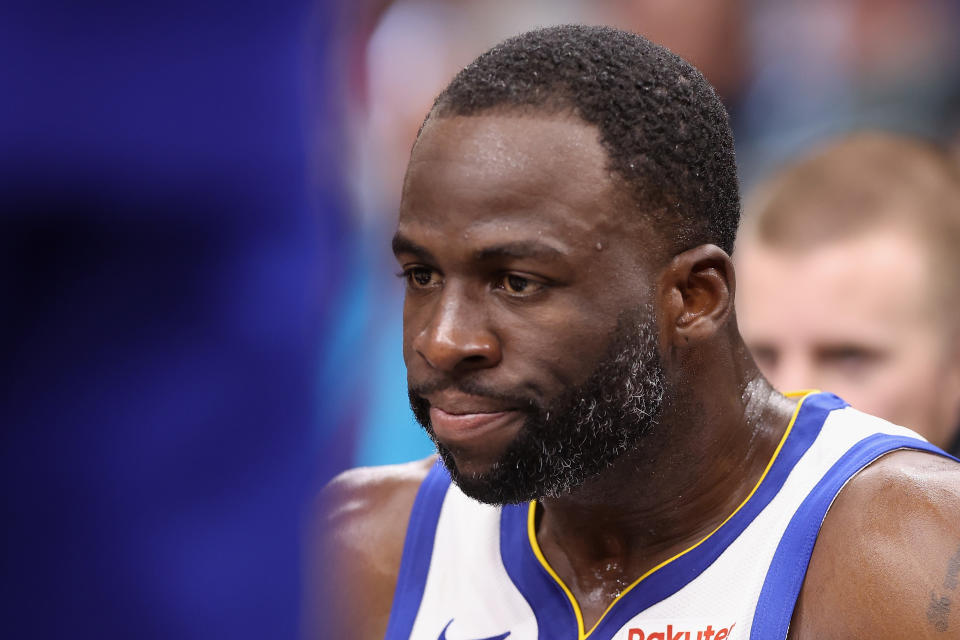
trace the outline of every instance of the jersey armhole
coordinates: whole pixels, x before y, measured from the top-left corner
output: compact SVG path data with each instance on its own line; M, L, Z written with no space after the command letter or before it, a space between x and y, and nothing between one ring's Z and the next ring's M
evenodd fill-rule
M860 471L883 455L899 450L915 450L924 451L955 459L935 446L916 438L876 434L863 439L841 457L821 479L805 499L791 519L776 549L759 596L751 629L750 640L782 640L786 638L795 607L820 528L830 507L847 482Z

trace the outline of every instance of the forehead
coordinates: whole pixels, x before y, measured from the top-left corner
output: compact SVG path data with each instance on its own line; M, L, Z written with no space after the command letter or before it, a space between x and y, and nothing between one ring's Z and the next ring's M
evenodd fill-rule
M600 142L597 129L575 117L525 114L489 114L485 115L447 117L429 120L412 153L404 185L399 222L401 231L410 226L424 226L451 231L472 229L510 221L516 224L546 226L567 235L598 232L624 226L624 216L616 215L614 179L607 167L608 157Z
M887 228L848 239L799 250L783 249L746 239L738 248L736 257L738 280L737 306L739 322L747 339L805 341L861 338L896 343L905 331L930 330L936 316L932 291L934 284L929 260L919 239L901 229Z

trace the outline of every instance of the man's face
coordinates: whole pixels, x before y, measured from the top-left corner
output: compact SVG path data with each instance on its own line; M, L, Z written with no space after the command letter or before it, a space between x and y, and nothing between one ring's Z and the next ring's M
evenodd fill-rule
M403 347L413 410L432 436L454 478L472 496L490 502L515 502L568 491L632 446L657 415L663 391L650 277L655 252L644 251L639 232L615 206L614 188L606 168L606 156L594 128L571 117L486 115L432 119L423 131L408 168L394 248L407 280Z
M941 309L935 308L929 263L918 240L906 231L888 227L856 237L797 251L780 249L745 239L735 254L738 278L737 303L739 323L744 337L764 375L780 390L815 388L835 392L857 408L911 428L938 444L947 445L957 418L957 362L946 341Z

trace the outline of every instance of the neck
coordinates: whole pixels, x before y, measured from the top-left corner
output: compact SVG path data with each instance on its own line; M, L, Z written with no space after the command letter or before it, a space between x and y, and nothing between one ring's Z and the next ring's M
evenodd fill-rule
M757 371L741 342L721 358L701 358L683 375L689 382L710 381L709 393L697 393L695 385L667 401L659 425L636 448L569 495L542 500L537 537L548 560L581 598L605 600L664 560L699 542L719 526L750 494L768 466L796 405L772 389Z

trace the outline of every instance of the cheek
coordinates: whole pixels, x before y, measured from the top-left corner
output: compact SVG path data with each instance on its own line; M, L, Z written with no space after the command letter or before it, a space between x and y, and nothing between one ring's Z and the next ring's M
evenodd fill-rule
M935 400L936 389L940 386L937 378L940 368L927 350L918 348L913 350L905 349L894 356L874 366L859 379L838 379L829 390L834 390L856 408L905 426L915 425L924 418Z
M412 343L414 322L409 307L405 301L402 314L402 348L404 361L409 363L409 356L412 351Z
M405 324L403 331L402 346L402 357L406 369L409 370L411 366L414 353L413 349L411 345L412 341L407 334L407 329Z
M402 318L402 355L407 369L416 361L414 343L417 337L429 322L429 309L416 301L410 301L408 294L404 299Z
M603 314L565 306L509 318L500 331L505 368L517 370L523 377L549 377L550 381L543 381L548 386L568 387L583 382L593 371L604 354L615 327Z

